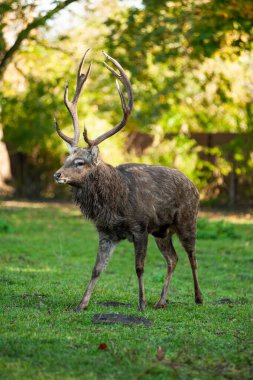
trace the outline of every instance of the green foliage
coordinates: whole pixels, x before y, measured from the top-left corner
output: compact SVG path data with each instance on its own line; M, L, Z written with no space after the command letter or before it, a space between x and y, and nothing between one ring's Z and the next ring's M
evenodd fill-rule
M54 189L52 182L52 175L59 166L62 156L62 150L57 139L53 123L53 115L58 114L61 110L63 115L59 119L60 123L67 120L67 115L63 106L62 97L64 82L64 78L60 77L57 71L53 66L59 57L47 57L43 48L36 47L33 51L32 56L36 53L36 60L31 65L32 75L29 73L23 80L23 86L24 90L14 92L11 87L4 94L2 100L2 120L4 127L4 139L15 162L18 169L14 172L16 181L16 193L23 196L36 197L43 195L52 196ZM31 54L28 53L21 58L20 67L25 60L30 58ZM40 74L44 69L44 75Z
M35 197L44 196L52 198L56 195L62 195L62 190L55 186L52 180L52 175L61 165L66 154L66 148L64 143L57 135L53 126L53 116L57 117L58 125L69 135L73 134L70 116L65 107L63 100L64 87L65 81L69 80L69 98L73 96L75 85L77 68L84 49L88 46L96 46L95 51L89 54L84 65L84 71L90 60L94 58L92 72L85 86L84 93L79 102L79 117L81 130L85 116L88 126L89 134L92 138L113 126L101 120L101 116L96 114L97 108L101 107L105 120L112 118L111 107L117 108L113 115L115 121L121 117L120 101L116 90L115 83L110 74L101 63L102 53L98 58L98 50L102 51L103 36L105 32L101 21L115 4L105 0L101 7L100 11L96 11L96 17L95 22L92 14L86 18L88 37L84 36L84 41L79 38L83 30L83 25L73 32L74 36L58 35L47 39L39 33L25 44L22 49L17 52L13 67L7 70L4 80L3 92L1 96L2 112L2 120L4 131L4 140L8 147L13 165L16 193L22 196ZM122 155L117 148L107 154L111 157ZM104 145L110 150L115 143L115 139ZM101 30L100 42L101 46L97 43L96 33ZM81 137L79 145L84 145ZM78 41L73 45L73 39ZM105 6L106 12L102 11ZM119 142L124 138L120 137Z
M93 47L87 58L93 61L92 72L86 84L79 108L80 124L85 120L90 136L94 137L117 124L122 115L118 96L112 76L102 65L102 49L106 50L121 63L126 70L133 84L134 98L134 109L128 124L120 134L107 141L101 150L105 159L109 158L109 163L116 164L129 160L163 164L173 166L183 171L191 178L206 197L217 196L218 192L227 194L227 185L224 180L234 167L243 184L247 186L243 194L252 198L252 137L246 142L241 138L228 145L211 152L206 149L200 150L188 136L192 132L225 132L252 133L253 125L252 86L252 20L253 10L252 1L247 0L169 1L144 0L141 6L131 7L128 2L98 0L85 4L84 14L73 20L71 27L58 32L53 21L43 30L36 28L15 52L15 56L5 75L1 97L4 137L11 155L22 155L27 163L25 178L18 178L15 173L16 186L20 195L29 188L30 194L54 196L55 189L51 181L52 173L63 159L64 145L58 140L52 128L52 115L56 114L60 127L72 133L70 120L62 101L64 80L69 78L71 95L74 85L76 68L82 52L88 47ZM2 54L8 50L6 33L19 19L19 28L24 27L33 15L42 16L40 9L42 2L12 1L0 4L3 21L0 31L0 43ZM145 151L142 157L130 157L125 151L125 143L131 131L139 131L154 134L155 144ZM213 157L212 163L203 160L205 156ZM173 140L167 137L171 132L177 135Z
M0 26L0 44L5 48L0 53L0 79L2 79L8 67L13 61L15 54L22 49L22 43L30 39L32 32L37 32L39 27L43 27L48 20L52 19L54 15L58 13L72 3L78 0L68 0L53 2L56 7L49 9L47 7L50 3L46 5L46 10L43 11L43 4L40 4L38 0L31 2L28 0L10 0L9 3L3 2L1 9L3 11L2 15L3 23L1 28Z
M157 133L156 125L165 133L208 132L251 132L253 123L252 114L252 77L251 73L252 59L252 23L253 7L251 1L201 1L173 2L148 0L143 2L144 8L131 8L123 14L119 14L117 18L109 19L107 23L110 33L107 41L110 52L117 55L132 74L135 85L136 129ZM212 182L215 189L215 182L221 184L224 173L228 175L231 170L231 158L224 147L216 152L217 171L212 165L194 160L191 166L192 177L202 190ZM248 144L247 159L242 160L238 166L243 167L250 180L251 174L250 164L253 144L251 140ZM191 157L192 151L191 142L183 137L181 143L184 153L181 158L184 162L187 155ZM240 156L244 155L243 150L237 139L234 144ZM181 149L175 151L176 161L180 162ZM157 157L151 149L150 159L156 162ZM168 150L167 164L173 161ZM176 165L180 170L182 165Z
M1 306L0 371L4 379L67 379L190 379L241 379L250 380L252 370L252 299L253 289L252 266L253 232L252 222L242 223L219 222L199 219L199 232L206 236L197 240L197 256L200 282L204 296L204 305L194 305L192 276L187 256L175 238L175 245L180 258L172 280L168 308L155 310L153 306L160 295L166 271L165 263L152 238L150 239L144 277L146 288L147 307L144 313L137 311L138 283L134 268L133 245L124 241L118 245L105 273L99 279L88 310L81 313L74 313L73 309L81 298L84 287L89 280L96 254L97 238L94 228L79 216L80 212L66 206L59 208L54 205L29 204L29 207L0 207L0 218L15 228L15 233L6 234L0 244L0 268ZM92 325L93 314L116 313L148 318L153 324L149 327L142 325ZM114 301L129 303L130 307L106 307L99 302ZM159 345L164 351L165 358L159 361L156 357ZM213 228L220 234L218 239L208 236L208 232ZM230 230L235 229L240 238L231 237ZM108 350L98 350L100 343L106 343Z

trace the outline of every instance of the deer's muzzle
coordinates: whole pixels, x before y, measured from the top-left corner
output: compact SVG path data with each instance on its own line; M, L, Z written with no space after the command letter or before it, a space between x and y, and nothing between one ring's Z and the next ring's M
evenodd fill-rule
M67 183L65 182L67 181L63 178L61 178L61 171L60 173L59 171L54 174L54 179L56 183L61 184Z

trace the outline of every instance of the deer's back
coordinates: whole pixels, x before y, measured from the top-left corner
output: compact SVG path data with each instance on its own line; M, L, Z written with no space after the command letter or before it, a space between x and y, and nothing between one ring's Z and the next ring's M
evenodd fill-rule
M199 200L199 194L193 183L181 172L175 169L158 165L130 164L125 164L117 167L126 182L129 189L129 215L135 218L148 227L149 232L157 236L162 235L170 227L176 229L178 224L195 224L198 210Z
M195 186L184 174L176 169L158 165L132 164L124 164L117 167L117 168L124 177L131 192L140 195L143 200L152 199L155 203L164 202L165 198L166 201L178 204L186 202L190 202L193 207L196 202L198 203L199 195Z

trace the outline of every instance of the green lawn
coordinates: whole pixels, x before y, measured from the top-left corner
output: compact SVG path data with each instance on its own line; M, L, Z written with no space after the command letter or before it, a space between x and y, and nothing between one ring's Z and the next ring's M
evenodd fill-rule
M123 242L117 247L105 273L100 278L87 311L74 314L73 309L80 299L90 276L96 253L97 239L95 228L83 219L75 206L18 207L10 206L0 207L0 270L1 302L0 375L4 379L199 379L251 379L253 368L252 300L253 288L253 221L230 222L199 220L197 248L200 282L204 297L204 305L194 305L192 277L187 257L175 238L176 247L179 254L179 262L172 280L169 307L155 311L153 306L158 299L165 275L165 264L151 236L145 270L145 282L148 305L144 313L137 311L138 288L134 265L133 249L131 243ZM133 326L117 324L112 325L92 324L92 316L99 313L121 313L148 318L152 322L152 326L138 325ZM107 307L98 303L106 301L116 301L130 303L131 307ZM165 353L164 360L157 360L156 355L159 345ZM99 343L106 343L108 350L98 350Z

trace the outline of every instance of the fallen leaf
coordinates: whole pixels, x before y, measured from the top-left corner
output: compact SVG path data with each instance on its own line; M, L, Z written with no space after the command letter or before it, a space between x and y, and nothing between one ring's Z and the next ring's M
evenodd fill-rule
M99 350L107 350L108 348L107 344L105 343L100 343L98 347Z

